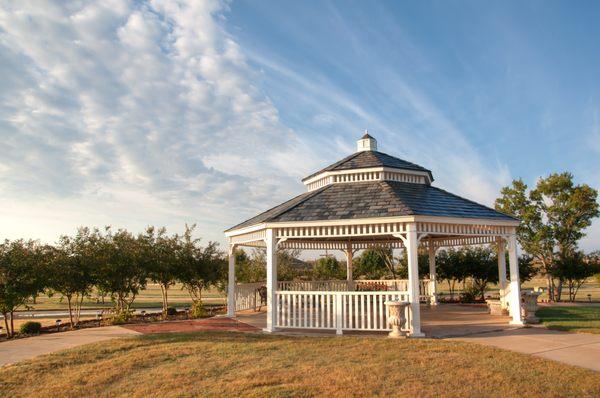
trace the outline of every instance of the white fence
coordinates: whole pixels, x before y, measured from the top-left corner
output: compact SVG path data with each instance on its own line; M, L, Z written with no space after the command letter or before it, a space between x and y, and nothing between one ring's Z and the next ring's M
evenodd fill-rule
M344 291L348 291L348 282L345 280L327 280L325 281L282 281L278 282L278 290L285 291L323 291L327 292Z
M386 331L391 330L387 324L388 314L385 302L389 300L408 301L408 293L404 291L370 292L343 292L303 291L276 291L276 297L278 308L276 315L276 327L281 328L316 329L326 329L335 330L339 335L344 330L369 331ZM410 308L407 306L406 315L408 326L410 318Z
M235 310L239 311L258 308L258 306L260 303L260 298L257 289L260 287L265 285L265 282L256 282L258 283L253 283L237 284L235 287Z

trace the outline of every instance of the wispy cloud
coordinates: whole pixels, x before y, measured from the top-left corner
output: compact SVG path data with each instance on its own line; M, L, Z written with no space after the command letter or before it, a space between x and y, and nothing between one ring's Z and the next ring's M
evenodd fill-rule
M182 226L183 222L200 222L211 239L221 239L221 230L278 199L283 200L296 181L289 167L298 155L298 137L279 121L278 111L254 83L256 72L249 67L238 45L224 29L220 20L225 5L217 1L176 2L172 1L135 2L112 1L74 3L52 2L29 2L5 3L0 9L0 50L3 75L0 97L0 134L4 147L0 155L1 219L0 234L13 237L24 232L19 226L34 218L43 224L23 235L51 239L61 232L69 232L79 224L112 223L138 229L150 223ZM43 203L53 203L52 209Z

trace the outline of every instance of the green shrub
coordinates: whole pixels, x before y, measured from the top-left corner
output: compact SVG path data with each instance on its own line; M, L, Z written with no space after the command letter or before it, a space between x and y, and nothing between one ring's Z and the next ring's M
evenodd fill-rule
M469 286L466 286L464 291L460 294L460 301L464 303L470 303L477 302L480 295L480 290L476 288L476 287L472 285L467 285Z
M30 321L23 323L20 327L20 333L23 334L30 335L35 334L39 334L42 326L40 322Z
M167 315L169 316L173 316L177 315L177 309L174 307L168 307L167 310Z
M195 302L190 309L189 314L190 318L201 318L206 316L207 314L206 310L202 302Z
M133 312L125 310L118 313L117 313L111 318L110 323L114 325L124 324L128 322L131 318Z

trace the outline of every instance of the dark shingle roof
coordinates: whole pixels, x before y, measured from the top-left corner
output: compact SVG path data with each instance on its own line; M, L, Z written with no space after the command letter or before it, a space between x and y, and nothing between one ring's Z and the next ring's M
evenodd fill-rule
M311 192L304 193L290 200L236 226L230 229L237 229L265 222L334 220L417 215L449 217L478 218L511 221L516 219L477 203L432 186L425 184L418 184L390 181L375 181L373 182L359 182L351 184L332 184Z
M433 181L433 179L431 171L423 167L378 151L361 151L352 154L341 160L323 169L304 178L303 181L304 181L326 171L332 171L367 168L374 167L388 167L416 171L423 171L429 174L431 181Z

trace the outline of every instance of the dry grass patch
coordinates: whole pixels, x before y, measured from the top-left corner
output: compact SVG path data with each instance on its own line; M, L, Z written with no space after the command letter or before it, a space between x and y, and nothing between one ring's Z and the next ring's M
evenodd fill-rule
M550 361L473 344L434 340L393 340L378 338L283 337L236 333L203 332L190 334L151 335L95 344L42 357L35 360L0 369L0 390L4 396L127 396L135 397L158 396L286 396L392 396L413 394L420 396L563 396L600 397L600 374Z

